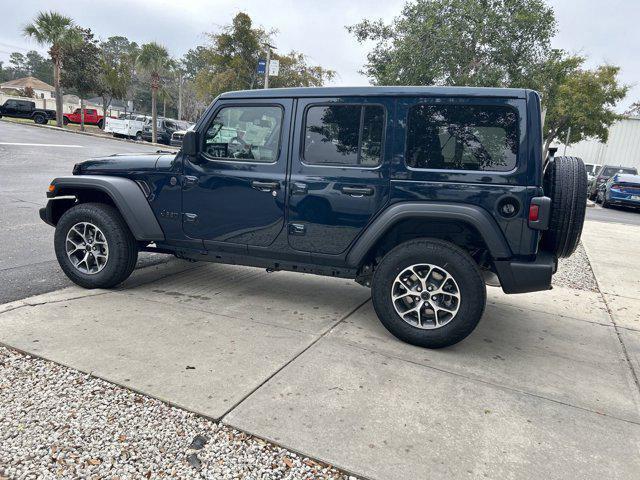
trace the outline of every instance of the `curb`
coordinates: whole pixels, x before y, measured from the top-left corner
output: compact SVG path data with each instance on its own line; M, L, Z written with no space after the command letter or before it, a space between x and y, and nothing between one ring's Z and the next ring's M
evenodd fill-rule
M122 138L89 132L84 132L75 130L71 130L60 127L48 125L41 125L34 123L29 123L15 122L4 118L0 118L0 121L18 125L24 125L30 127L41 128L70 133L94 137L98 138L109 139L128 143L132 143L159 147L173 149L177 152L180 150L174 146L130 139Z

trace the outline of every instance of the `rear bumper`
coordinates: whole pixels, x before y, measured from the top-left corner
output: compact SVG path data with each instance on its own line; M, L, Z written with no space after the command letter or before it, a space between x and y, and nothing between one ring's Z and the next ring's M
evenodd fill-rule
M553 254L541 251L537 255L534 261L495 261L494 263L503 291L508 294L523 293L546 290L551 289L551 279L557 268L557 259Z
M640 193L636 194L615 194L612 192L607 200L608 203L616 205L633 206L640 207Z

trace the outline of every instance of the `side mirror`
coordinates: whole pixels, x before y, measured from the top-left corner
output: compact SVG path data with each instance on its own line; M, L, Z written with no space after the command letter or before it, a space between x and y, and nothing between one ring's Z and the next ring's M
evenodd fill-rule
M198 133L192 130L186 132L183 138L182 146L182 150L183 154L190 156L196 156L198 153Z

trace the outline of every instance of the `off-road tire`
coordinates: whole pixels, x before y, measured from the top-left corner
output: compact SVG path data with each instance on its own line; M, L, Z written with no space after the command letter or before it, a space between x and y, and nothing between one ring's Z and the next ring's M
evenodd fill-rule
M67 117L63 117L63 125L65 125L65 126L69 124L69 119Z
M87 288L111 288L119 284L128 278L134 269L137 261L138 253L137 243L126 223L118 211L112 206L99 203L83 203L75 206L64 213L57 224L54 237L54 244L57 259L62 269L69 279L78 285ZM87 274L80 271L71 263L66 251L66 237L70 229L79 222L88 222L97 226L105 235L109 251L108 259L103 269L97 273Z
M137 141L141 141L143 140L142 136L142 132L137 132L134 138Z
M416 239L399 245L385 255L375 269L372 285L372 299L374 308L383 326L398 339L411 344L427 348L442 348L458 343L466 337L475 329L483 314L486 302L486 287L477 264L467 252L451 243L435 239ZM432 329L422 329L411 325L401 318L393 306L392 287L397 276L408 267L417 264L430 264L443 268L453 276L460 290L460 304L458 312L450 322L438 328Z
M47 119L45 115L41 114L35 114L33 118L33 119L36 124L43 125L47 123Z
M542 246L544 250L551 252L560 258L570 256L575 250L580 240L585 216L587 196L587 176L584 164L580 158L574 157L555 157L546 168L544 178L544 192L552 199L549 227L542 237Z

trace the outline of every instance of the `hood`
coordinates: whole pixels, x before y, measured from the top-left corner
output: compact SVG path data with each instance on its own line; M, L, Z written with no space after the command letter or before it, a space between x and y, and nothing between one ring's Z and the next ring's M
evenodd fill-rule
M157 152L148 154L116 154L104 157L93 158L82 162L75 165L73 171L74 175L85 174L107 174L135 172L148 171L169 171L172 163L176 156L176 153L164 152Z

